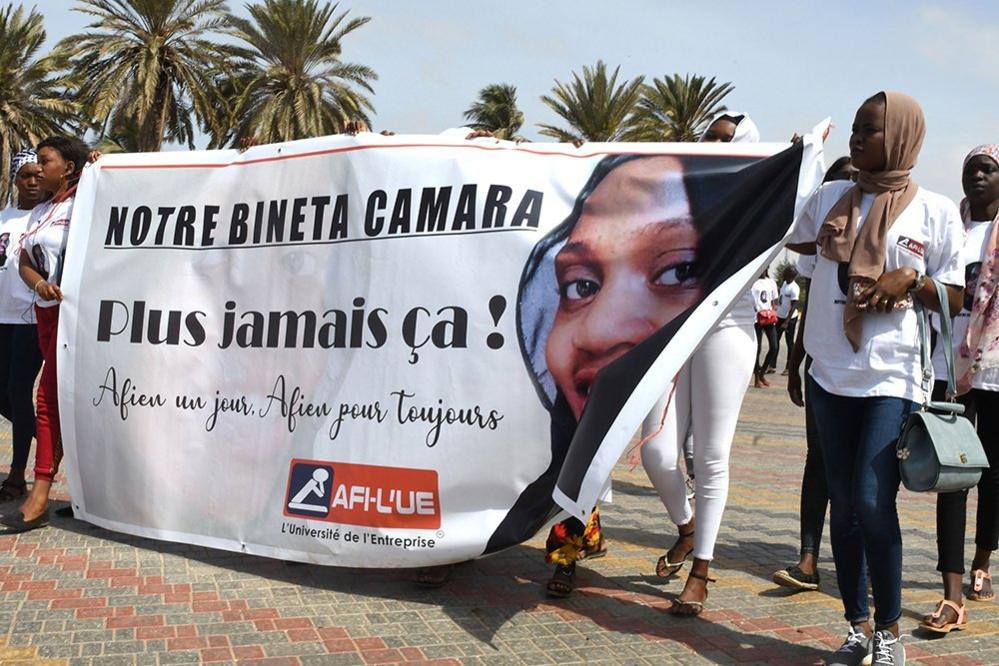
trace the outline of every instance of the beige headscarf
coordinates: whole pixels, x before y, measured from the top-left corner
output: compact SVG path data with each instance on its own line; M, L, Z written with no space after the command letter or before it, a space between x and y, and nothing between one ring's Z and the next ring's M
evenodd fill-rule
M923 112L917 101L908 95L896 92L881 92L885 99L885 139L886 163L884 172L858 171L856 185L846 192L829 212L819 231L817 242L824 257L837 262L849 262L850 283L844 317L844 331L854 350L858 352L862 333L862 312L853 301L854 283L871 284L881 276L885 268L887 231L906 207L913 201L919 186L910 179L910 171L915 166L925 133ZM861 230L857 229L862 193L877 194Z

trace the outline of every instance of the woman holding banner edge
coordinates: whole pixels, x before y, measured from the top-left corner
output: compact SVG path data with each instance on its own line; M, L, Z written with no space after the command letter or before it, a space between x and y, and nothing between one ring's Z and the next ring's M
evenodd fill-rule
M679 533L676 543L656 562L656 575L668 578L679 571L687 558L693 555L694 561L683 590L670 609L671 614L695 616L702 612L708 592L709 568L728 493L729 455L741 407L756 361L756 300L753 289L749 289L736 302L683 367L677 377L673 392L662 397L643 424L642 463ZM729 111L715 117L702 138L702 142L759 142L759 132L747 114ZM694 486L701 528L695 533L694 512L687 496L685 479L678 460L688 431L693 433Z
M0 534L19 533L46 526L49 520L48 499L62 455L62 445L59 423L56 363L59 305L63 297L59 287L77 185L90 155L89 147L78 139L58 136L46 139L37 146L38 162L42 170L42 188L52 195L49 201L34 208L21 246L19 271L21 278L36 295L35 311L38 324L39 342L44 360L37 399L35 479L28 497L17 510L0 517Z
M551 485L558 473L557 462L563 459L598 370L636 346L698 302L702 295L702 279L717 279L716 271L721 270L717 256L701 256L702 247L732 248L732 230L718 216L729 204L719 206L743 179L731 179L731 174L744 171L753 180L764 176L754 168L758 158L747 156L691 156L619 155L603 159L581 191L571 216L537 245L526 266L518 302L518 327L523 351L541 398L552 415L553 465L521 495L515 513L549 500ZM573 588L576 562L600 541L599 532L572 518L554 527L546 546L549 561L558 565L546 589L554 596L567 596ZM751 334L747 332L747 385L753 348ZM562 294L556 308L550 306L548 293ZM512 526L507 519L496 532L509 535ZM624 298L619 289L628 284L635 290ZM671 213L654 212L663 206ZM615 224L621 231L608 231Z
M830 529L838 583L850 631L828 664L858 664L869 656L874 665L904 664L905 652L900 640L902 543L896 501L900 478L894 446L907 417L924 398L920 384L917 315L911 304L917 297L927 308L939 310L934 281L946 285L952 315L960 306L962 225L955 205L946 198L922 189L909 178L926 133L922 111L915 99L901 93L881 92L865 101L857 111L850 141L851 160L858 172L857 185L842 181L824 184L805 205L790 241L798 244L817 243L814 262L800 262L803 276L811 278L810 304L803 339L812 363L807 381L824 460L831 504ZM874 625L872 629L867 590L868 569L875 602Z

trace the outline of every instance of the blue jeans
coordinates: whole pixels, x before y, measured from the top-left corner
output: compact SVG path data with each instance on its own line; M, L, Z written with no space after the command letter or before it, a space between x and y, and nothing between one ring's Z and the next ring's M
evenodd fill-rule
M867 577L869 571L875 604L875 625L885 627L897 622L901 615L901 586L902 542L896 503L900 477L895 445L907 416L919 406L910 400L892 397L843 397L827 392L809 376L813 415L819 431L831 505L830 530L838 584L844 606L846 620L853 623L869 620Z

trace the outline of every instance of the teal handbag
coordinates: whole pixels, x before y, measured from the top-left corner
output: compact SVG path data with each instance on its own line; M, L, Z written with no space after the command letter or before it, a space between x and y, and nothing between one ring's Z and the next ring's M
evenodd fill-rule
M984 469L989 467L987 458L979 438L971 421L964 417L964 406L955 402L956 392L950 317L941 316L941 334L938 344L942 344L948 372L947 402L931 402L932 365L930 359L929 324L926 309L917 299L913 299L918 320L921 354L924 403L921 409L909 415L898 441L896 451L900 464L902 482L907 489L917 492L950 492L968 489L977 485ZM933 280L943 313L948 312L947 288Z

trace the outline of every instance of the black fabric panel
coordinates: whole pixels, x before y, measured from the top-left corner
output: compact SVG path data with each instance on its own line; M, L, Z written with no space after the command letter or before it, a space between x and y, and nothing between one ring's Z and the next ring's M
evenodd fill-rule
M692 187L703 190L715 190L718 198L700 213L708 218L702 238L698 261L705 294L709 294L720 284L783 237L792 223L803 146L799 143L772 157L752 164L735 174L725 174L724 179L710 169L710 158L706 158L703 169L696 171ZM577 499L583 479L603 440L618 414L646 372L690 315L692 308L601 371L597 377L559 474L557 486L568 497ZM702 179L711 187L696 184Z

